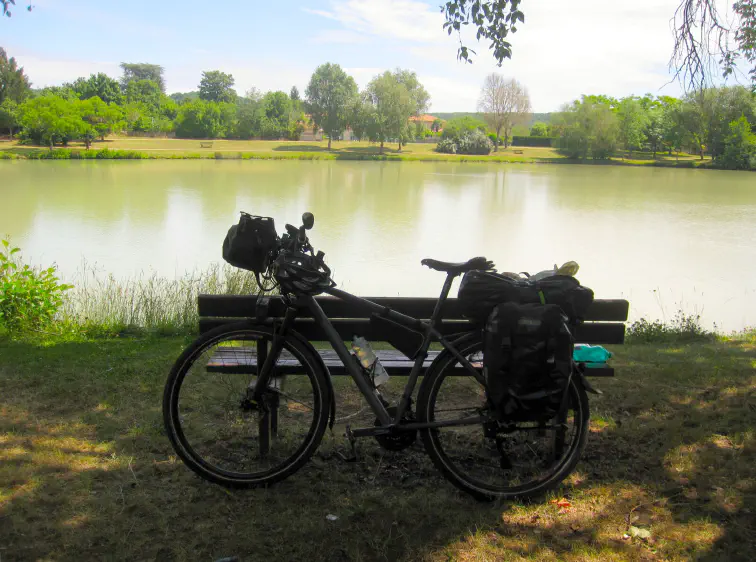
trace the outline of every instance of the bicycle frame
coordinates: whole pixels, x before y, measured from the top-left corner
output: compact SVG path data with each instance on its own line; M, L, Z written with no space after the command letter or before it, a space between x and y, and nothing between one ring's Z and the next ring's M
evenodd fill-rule
M446 426L476 424L481 423L482 417L478 416L440 422L414 423L401 423L402 418L408 409L411 397L426 360L431 343L438 342L457 359L466 371L483 385L484 378L459 351L437 329L443 305L447 298L453 281L457 275L448 273L429 323L401 313L336 288L327 289L325 292L342 300L353 303L423 334L423 343L416 357L407 382L397 408L396 415L392 418L376 394L370 381L366 378L338 333L314 297L310 296L298 297L293 305L288 308L282 324L275 333L270 349L260 373L259 382L256 386L255 399L259 400L270 376L275 362L282 347L281 339L288 331L297 315L298 309L304 307L309 309L316 323L323 331L332 347L342 362L361 393L380 422L380 427L361 428L353 431L355 437L374 435L390 432L391 428L398 426L410 430Z

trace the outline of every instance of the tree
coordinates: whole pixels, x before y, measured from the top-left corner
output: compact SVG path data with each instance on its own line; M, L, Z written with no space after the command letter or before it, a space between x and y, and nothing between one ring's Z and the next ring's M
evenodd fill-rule
M539 122L534 123L530 130L530 135L534 137L548 137L550 132L548 124L539 121Z
M397 78L397 74L387 71L376 77L369 83L362 96L363 106L360 112L362 124L361 130L371 141L380 143L380 152L382 154L385 142L395 138L398 142L400 151L403 140L409 137L409 117L416 111L417 103L404 84Z
M204 71L199 86L199 98L206 101L221 102L233 102L236 97L236 93L233 88L235 81L232 75L216 70L211 71Z
M37 144L48 146L52 152L55 143L59 142L65 145L71 140L78 139L85 135L89 126L82 119L73 102L54 96L48 95L27 100L19 109L20 113L20 123L23 128L23 135Z
M158 108L161 102L163 95L157 82L145 79L139 80L132 80L128 82L125 91L125 101L130 104L135 103L142 103L154 109Z
M290 121L292 110L292 102L285 92L278 91L276 92L269 92L265 94L260 105L261 115L259 125L259 135L268 139L289 138Z
M121 80L121 85L123 90L127 90L127 85L132 81L137 81L148 80L157 84L161 93L165 92L165 84L163 75L164 71L163 67L158 65L145 63L121 63L120 66L123 72Z
M736 0L732 6L736 21L731 26L721 18L717 8L717 0L679 0L680 4L674 15L675 46L670 64L675 70L678 77L692 90L703 88L710 81L712 69L720 64L725 76L732 74L739 60L744 60L752 66L749 72L753 86L756 90L756 0ZM441 6L445 20L442 27L450 34L456 33L459 39L458 59L471 63L471 55L476 53L462 42L462 29L470 25L476 32L476 38L489 40L492 52L499 65L507 58L512 57L512 46L508 40L509 33L515 33L520 22L524 23L524 13L520 10L521 0L449 0Z
M555 128L561 132L559 143L560 150L570 158L578 158L607 159L614 153L618 134L618 118L607 98L602 100L602 96L583 96L581 100L577 100L564 107L561 112L553 116Z
M734 73L739 60L744 60L752 66L748 73L751 78L753 89L756 90L756 0L736 0L732 6L736 21L733 25L723 20L719 13L716 0L682 0L674 16L675 47L670 65L675 69L676 74L690 90L704 89L710 82L712 69L720 64L725 78Z
M324 130L328 136L328 150L330 150L332 138L337 137L346 128L348 119L358 95L357 85L352 77L346 74L338 64L327 63L318 67L313 74L306 90L306 96L307 106L314 124Z
M115 103L119 104L123 103L123 95L118 81L102 73L93 74L88 78L79 78L70 86L78 95L79 99L85 100L90 98L97 97L105 103Z
M665 128L667 124L665 117L664 110L660 108L653 108L647 115L646 125L644 131L645 138L652 150L654 159L656 159L656 154L664 146L665 132Z
M181 105L176 120L176 136L182 138L222 138L233 132L236 127L236 109L235 104L211 102L199 99Z
M14 134L14 130L18 123L19 115L18 104L13 100L7 97L0 105L0 128L4 129L8 129L9 135L12 138Z
M430 96L423 86L419 81L415 72L397 68L392 74L397 82L405 87L410 97L412 104L412 111L411 115L418 116L428 110L430 100Z
M300 101L300 96L298 88L296 86L292 86L290 93L290 99L295 102L296 102Z
M531 109L529 96L526 89L514 79L507 80L500 75L493 73L487 76L481 89L478 105L479 110L484 114L484 118L496 135L494 143L494 151L498 150L498 138L503 134L505 149L508 145L512 129L515 125L527 122Z
M729 133L724 141L724 147L722 153L715 157L715 162L720 166L727 169L740 170L756 169L756 135L751 130L751 126L745 116L741 116L740 118L729 123L728 127Z
M438 133L443 127L443 121L437 118L432 122L431 127L431 131L435 133Z
M31 86L27 76L25 74L23 68L19 68L14 57L8 58L6 51L0 46L0 104L6 99L10 99L20 104L31 92Z
M65 84L61 86L48 86L36 92L36 96L56 96L66 100L71 101L79 99L79 94L72 88L70 84Z
M407 116L419 116L426 111L429 106L430 100L430 96L418 79L416 73L412 71L397 68L392 74L395 80L405 88L410 98L411 106L411 113ZM397 137L400 139L400 151L403 144L417 136L408 122Z
M199 92L197 91L185 92L187 93L176 92L169 95L168 97L176 103L181 104L187 101L191 101L199 98Z
M93 97L86 100L79 101L77 105L83 121L91 126L93 132L103 141L107 135L112 133L122 125L124 114L123 110L115 104L107 104L98 97ZM91 143L90 139L85 139L88 150Z
M476 131L486 132L486 123L480 120L470 116L461 116L449 120L444 126L442 134L443 138L458 139Z
M647 123L647 116L640 102L634 97L627 97L620 101L617 111L617 115L619 119L619 136L627 152L629 157L632 150L640 148L644 138L644 133Z
M15 0L0 0L0 4L2 4L2 15L9 17L11 17L11 13L10 6L15 4ZM33 7L31 1L27 7L27 11L31 12Z
M490 41L490 48L499 65L507 58L511 58L512 52L511 44L507 39L510 32L514 33L518 22L524 22L524 14L519 10L520 0L449 0L441 7L445 17L443 28L450 34L455 31L459 38L458 59L471 62L470 53L475 54L473 50L462 44L461 28L471 25L476 29L476 34L478 41L482 38Z

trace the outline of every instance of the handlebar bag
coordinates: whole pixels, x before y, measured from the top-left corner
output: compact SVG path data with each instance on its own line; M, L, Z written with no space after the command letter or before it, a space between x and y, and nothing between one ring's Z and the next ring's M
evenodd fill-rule
M238 224L230 228L223 242L222 254L225 261L236 267L252 271L258 274L264 273L269 265L272 254L278 243L278 236L275 229L274 218L255 216L242 212Z
M507 302L522 304L557 304L567 316L571 323L581 321L595 297L592 290L581 285L578 280L570 276L555 275L536 281L525 279L516 279L492 272L473 270L465 274L461 282L458 297L465 317L481 322L485 321L496 305Z

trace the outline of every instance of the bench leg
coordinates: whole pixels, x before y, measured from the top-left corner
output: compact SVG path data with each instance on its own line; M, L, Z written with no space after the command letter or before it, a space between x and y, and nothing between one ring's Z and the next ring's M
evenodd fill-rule
M260 456L261 458L265 458L268 454L270 449L270 413L266 410L260 418L258 425Z

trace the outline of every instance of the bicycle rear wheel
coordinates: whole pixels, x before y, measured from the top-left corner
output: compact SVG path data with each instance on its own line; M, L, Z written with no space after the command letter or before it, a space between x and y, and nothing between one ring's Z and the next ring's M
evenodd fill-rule
M473 425L448 426L420 431L426 450L436 466L455 486L479 499L505 499L537 496L558 485L574 468L585 445L589 415L588 399L584 389L573 378L568 388L568 405L566 414L538 422L501 423L494 421ZM446 351L426 375L418 394L418 417L423 422L443 421L464 418L482 414L486 417L487 410L485 389L474 377L454 372L459 362ZM457 345L458 350L482 373L483 345L481 337L471 337Z
M197 339L176 361L165 386L163 408L165 427L174 449L187 466L205 479L229 487L249 487L265 485L284 479L303 465L317 449L327 424L330 399L330 387L320 363L308 347L293 337L283 338L283 348L275 361L271 378L260 401L255 403L251 399L263 358L270 349L273 333L266 327L243 323L217 328Z

